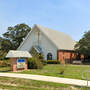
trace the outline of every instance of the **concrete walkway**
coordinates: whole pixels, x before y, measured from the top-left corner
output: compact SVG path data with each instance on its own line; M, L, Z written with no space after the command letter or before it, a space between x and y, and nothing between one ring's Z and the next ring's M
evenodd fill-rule
M87 86L87 81L83 80L74 79L64 78L55 77L49 76L35 75L29 74L22 74L8 73L0 73L0 76L7 77L21 78L28 79L37 80L50 82L61 83L74 85L81 86ZM90 82L89 80L88 85L90 88Z

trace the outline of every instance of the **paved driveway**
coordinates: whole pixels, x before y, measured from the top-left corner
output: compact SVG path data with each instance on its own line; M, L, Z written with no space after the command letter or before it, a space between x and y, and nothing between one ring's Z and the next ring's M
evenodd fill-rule
M81 86L87 86L87 81L83 80L74 79L64 78L55 77L49 76L35 75L29 74L21 74L7 73L0 73L0 76L6 77L10 77L21 78L28 79L37 80L50 82L61 83L74 85ZM88 85L90 88L90 82L89 80Z

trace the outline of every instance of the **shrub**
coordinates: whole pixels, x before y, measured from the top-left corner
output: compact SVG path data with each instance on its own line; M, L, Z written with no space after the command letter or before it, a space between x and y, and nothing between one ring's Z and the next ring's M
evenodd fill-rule
M47 61L42 59L40 60L44 66L45 65L47 64Z
M28 68L31 69L42 69L43 67L43 65L41 61L36 57L31 57L33 58L29 58L28 61Z
M58 60L49 60L48 59L47 64L60 64L60 61Z
M10 62L7 60L0 60L0 67L3 67L10 66Z
M41 64L46 65L47 63L46 59L45 61L44 59L44 55L43 54L39 54L35 57L39 58L39 60L43 63Z
M42 54L38 54L37 57L41 60L45 59L44 58L44 55Z
M38 58L43 65L46 65L47 63L46 59L45 61L44 59L44 55L42 54L37 54L39 55L34 56Z

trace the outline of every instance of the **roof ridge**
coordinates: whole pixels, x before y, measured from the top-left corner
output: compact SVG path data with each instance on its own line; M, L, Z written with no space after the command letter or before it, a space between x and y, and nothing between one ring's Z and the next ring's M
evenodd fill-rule
M67 35L70 35L64 32L60 32L62 31L56 30L51 28L45 27L39 24L35 24L36 26L40 28L41 27L46 28L44 29L48 29L54 31L58 33L59 31L59 33L63 33Z
M31 33L34 29L35 28L39 29L40 31L44 33L49 40L59 49L63 49L72 50L74 49L75 42L76 41L72 39L69 34L66 34L66 33L55 30L51 29L52 28L47 28L38 24L35 24L32 29L28 34L25 39L21 44L18 49L20 50L20 49L25 42L25 40L26 42L28 38Z
M36 24L36 26L48 36L49 39L57 46L57 48L61 48L61 47L64 48L64 47L67 47L65 49L68 47L68 48L70 48L70 49L73 48L74 49L74 43L75 43L75 40L72 39L69 34L52 29L51 28L48 28L40 25L42 25ZM64 44L64 42L67 44ZM57 38L57 37L59 37ZM60 39L60 38L62 38ZM55 38L54 37L55 37ZM59 38L59 39L58 39ZM67 43L66 42L67 42ZM70 45L71 44L71 45ZM71 46L71 47L70 47Z

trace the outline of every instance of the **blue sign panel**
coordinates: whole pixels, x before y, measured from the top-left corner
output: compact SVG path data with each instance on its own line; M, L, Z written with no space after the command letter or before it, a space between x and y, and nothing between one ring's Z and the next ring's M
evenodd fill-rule
M17 68L24 68L25 66L25 61L26 63L25 59L18 59L17 62Z
M25 62L25 59L18 59L18 63L22 63Z

